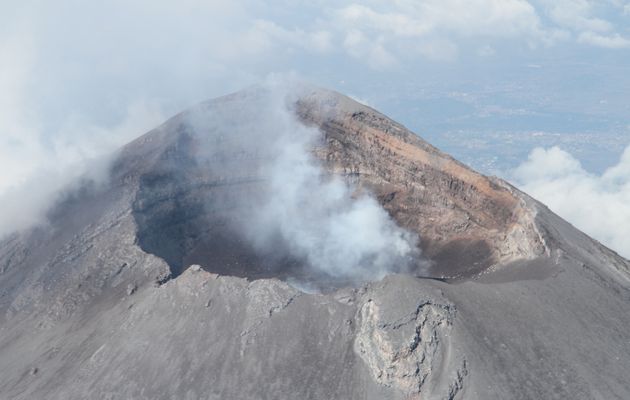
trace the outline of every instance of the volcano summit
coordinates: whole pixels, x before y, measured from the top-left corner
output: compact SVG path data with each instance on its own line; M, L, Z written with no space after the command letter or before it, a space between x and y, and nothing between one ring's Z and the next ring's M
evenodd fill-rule
M49 224L4 238L0 243L0 397L10 399L295 399L593 399L630 399L630 263L565 222L540 203L500 179L483 176L446 155L386 116L335 92L304 86L288 90L271 85L247 90L199 104L125 146L116 157L106 187L86 185L49 210Z

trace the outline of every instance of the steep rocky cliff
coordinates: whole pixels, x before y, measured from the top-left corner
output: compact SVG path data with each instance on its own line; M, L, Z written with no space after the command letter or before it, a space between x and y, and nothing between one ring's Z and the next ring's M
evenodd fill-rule
M483 176L438 150L402 126L373 110L332 92L316 90L298 100L298 113L303 120L321 128L326 144L318 151L331 172L344 175L375 192L383 205L400 224L419 233L425 253L436 262L430 275L453 277L477 273L495 264L518 259L532 259L548 251L534 221L536 211L528 205L524 196L504 182Z
M243 135L264 125L265 118L256 112L266 101L264 90L254 89L206 102L175 117L123 148L112 168L111 180L105 187L88 185L50 210L50 224L3 239L0 245L0 399L241 399L245 398L276 399L452 399L629 398L630 342L630 278L628 261L573 228L539 203L500 180L479 175L386 117L337 93L304 87L286 101L289 109L303 124L315 128L319 136L310 150L330 176L341 177L357 194L370 192L400 226L419 234L421 251L407 273L392 274L376 282L349 281L315 273L279 241L272 252L261 252L232 227L247 222L241 199L257 199L268 190L261 166L266 158L264 138L245 136L255 144L243 146Z

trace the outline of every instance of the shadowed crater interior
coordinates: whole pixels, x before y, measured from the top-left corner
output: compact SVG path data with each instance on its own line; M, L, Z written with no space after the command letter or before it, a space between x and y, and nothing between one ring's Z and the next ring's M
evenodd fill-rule
M190 265L198 264L210 272L253 279L275 278L312 283L322 287L341 286L352 282L327 276L307 267L304 261L292 256L280 240L263 250L255 248L234 228L246 223L242 208L237 205L239 198L256 198L264 189L264 182L241 173L231 177L214 175L211 163L205 163L194 156L195 142L188 135L181 135L171 151L163 152L156 163L156 167L145 173L139 179L139 189L133 205L133 214L137 224L137 240L142 249L163 259L169 265L172 278L177 277Z

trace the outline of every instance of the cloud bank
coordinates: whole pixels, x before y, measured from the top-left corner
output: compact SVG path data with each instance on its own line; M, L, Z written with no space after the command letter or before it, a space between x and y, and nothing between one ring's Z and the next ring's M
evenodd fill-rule
M538 148L532 151L527 160L516 169L513 174L514 180L521 189L544 203L552 210L573 224L578 228L624 256L630 259L630 145L624 152L619 162L600 175L591 174L584 170L579 161L570 154L556 146L548 149Z
M95 126L77 116L69 117L63 129L51 137L44 137L38 130L18 130L16 135L8 134L0 138L0 169L4 172L0 176L0 239L8 234L35 226L47 222L46 213L66 192L77 189L81 180L87 180L99 184L107 183L109 163L120 146L163 121L164 117L160 111L147 104L135 104L130 107L124 120L112 127Z

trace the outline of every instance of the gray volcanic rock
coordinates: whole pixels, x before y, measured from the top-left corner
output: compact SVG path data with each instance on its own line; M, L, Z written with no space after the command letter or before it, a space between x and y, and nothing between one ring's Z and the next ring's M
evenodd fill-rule
M256 173L264 156L239 145L239 140L211 125L220 117L222 127L241 120L255 127L259 118L250 111L262 94L254 89L206 102L176 117L121 149L106 189L88 186L69 196L50 212L50 224L0 241L0 399L297 399L630 399L630 263L560 219L541 204L499 179L484 177L447 156L388 118L337 93L304 87L290 104L300 121L321 131L321 139L311 151L329 173L375 196L398 224L420 235L423 253L433 261L429 269L390 275L375 283L349 282L314 273L279 244L276 254L260 253L229 227L243 218L235 204L241 197L256 198L264 192L264 178ZM322 291L297 290L310 284Z

